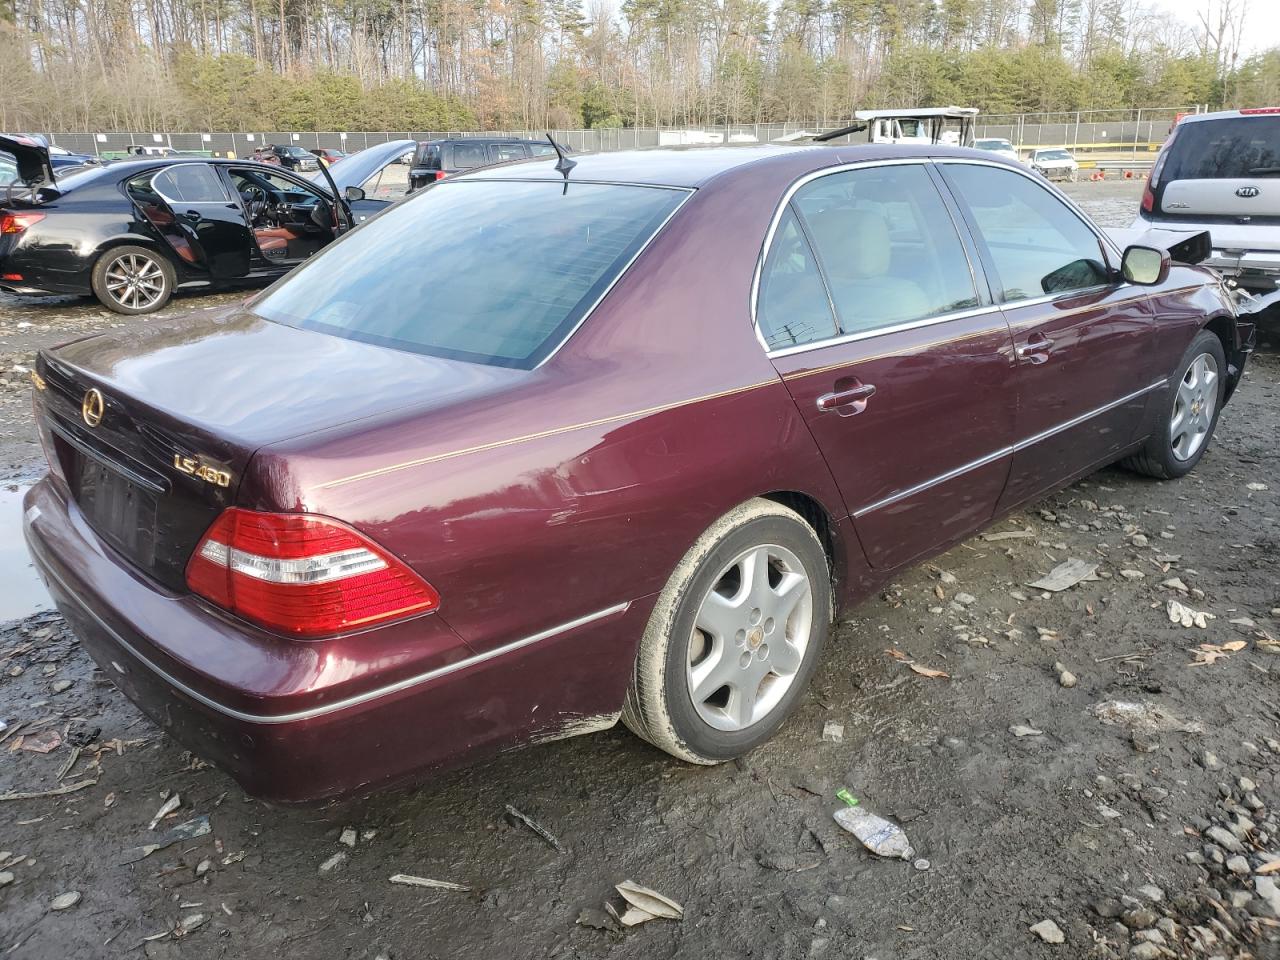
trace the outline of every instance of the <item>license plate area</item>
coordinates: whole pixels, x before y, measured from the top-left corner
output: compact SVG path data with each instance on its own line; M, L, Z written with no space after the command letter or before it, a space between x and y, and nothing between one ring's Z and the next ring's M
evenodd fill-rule
M77 451L74 458L78 463L75 473L69 478L74 500L89 524L98 535L134 562L147 569L155 567L158 499L156 494L93 457Z

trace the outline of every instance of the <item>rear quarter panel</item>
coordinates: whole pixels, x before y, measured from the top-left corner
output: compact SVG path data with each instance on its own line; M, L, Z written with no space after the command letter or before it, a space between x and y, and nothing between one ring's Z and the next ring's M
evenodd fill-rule
M272 446L258 454L240 494L250 506L300 508L344 518L399 554L442 593L441 615L474 649L488 649L618 603L647 597L660 590L682 555L715 519L745 499L775 491L799 491L823 504L835 526L844 517L838 493L808 430L754 335L750 311L750 287L766 226L790 177L787 170L755 171L747 167L690 199L559 354L506 391L422 417L392 417ZM845 542L836 560L842 584L865 583L860 547ZM630 671L629 656L611 668Z

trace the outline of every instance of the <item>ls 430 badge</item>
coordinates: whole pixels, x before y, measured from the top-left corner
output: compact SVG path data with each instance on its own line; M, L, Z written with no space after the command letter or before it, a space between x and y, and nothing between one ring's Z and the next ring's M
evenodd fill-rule
M228 487L231 480L230 472L218 469L202 462L195 458L185 457L175 452L174 457L174 467L179 471L220 487Z

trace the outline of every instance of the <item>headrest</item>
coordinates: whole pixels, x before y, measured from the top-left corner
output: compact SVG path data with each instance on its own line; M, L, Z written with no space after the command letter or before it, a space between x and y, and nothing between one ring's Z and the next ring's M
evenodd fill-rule
M880 277L889 272L891 254L889 228L884 217L870 210L848 206L838 206L825 209L808 219L825 266L835 276L847 279Z

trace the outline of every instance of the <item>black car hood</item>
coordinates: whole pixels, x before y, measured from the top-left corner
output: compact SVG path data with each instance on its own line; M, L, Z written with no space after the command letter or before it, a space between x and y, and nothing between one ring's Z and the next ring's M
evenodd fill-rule
M48 149L36 140L25 137L0 135L0 150L12 154L17 162L19 179L25 184L34 186L40 183L53 183L54 177Z

